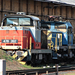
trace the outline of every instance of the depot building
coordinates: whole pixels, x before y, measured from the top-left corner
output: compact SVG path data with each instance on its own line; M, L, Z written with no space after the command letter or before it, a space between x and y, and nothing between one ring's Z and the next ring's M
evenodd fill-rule
M74 29L75 27L75 0L64 0L66 1L62 0L57 1L59 0L0 0L0 24L2 20L4 16L4 15L9 14L15 14L17 12L24 12L28 15L32 15L36 16L40 18L40 20L43 20L48 21L48 16L52 15L55 16L62 16L65 20L66 22L66 20L71 22L71 23ZM73 30L73 31L75 35L75 30Z

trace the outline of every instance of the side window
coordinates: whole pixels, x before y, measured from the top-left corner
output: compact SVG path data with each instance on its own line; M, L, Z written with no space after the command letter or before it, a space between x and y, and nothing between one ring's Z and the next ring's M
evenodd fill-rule
M38 28L38 21L35 21L35 27Z
M33 22L32 18L30 22L31 26L33 26Z
M72 32L72 28L70 26L68 29L68 34L71 34Z
M38 21L38 29L40 29L41 25L40 21Z
M37 29L38 25L38 21L33 21L33 23L36 29Z
M40 27L40 23L41 22L37 21L34 23L36 24L36 28L39 29Z

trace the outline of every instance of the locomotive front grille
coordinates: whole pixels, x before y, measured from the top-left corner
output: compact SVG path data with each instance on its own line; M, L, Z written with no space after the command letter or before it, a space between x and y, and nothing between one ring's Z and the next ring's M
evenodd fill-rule
M22 39L27 36L1 36L1 37L0 41L1 39L0 44L2 49L22 49L23 44L22 46L23 39L22 41Z

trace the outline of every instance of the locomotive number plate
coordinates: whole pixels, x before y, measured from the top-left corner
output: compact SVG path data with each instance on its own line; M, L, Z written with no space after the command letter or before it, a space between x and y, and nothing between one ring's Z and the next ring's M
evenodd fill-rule
M8 40L3 39L2 42L3 43L18 43L18 40L10 40L6 39Z

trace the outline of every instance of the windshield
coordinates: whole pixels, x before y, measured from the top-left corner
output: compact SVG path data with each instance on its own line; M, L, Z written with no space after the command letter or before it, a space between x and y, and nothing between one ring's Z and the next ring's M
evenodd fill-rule
M7 18L6 20L6 24L7 26L12 25L17 25L15 26L24 25L31 25L30 22L30 18Z
M55 29L57 29L59 31L63 32L67 32L66 25L63 23L56 23L55 25Z

